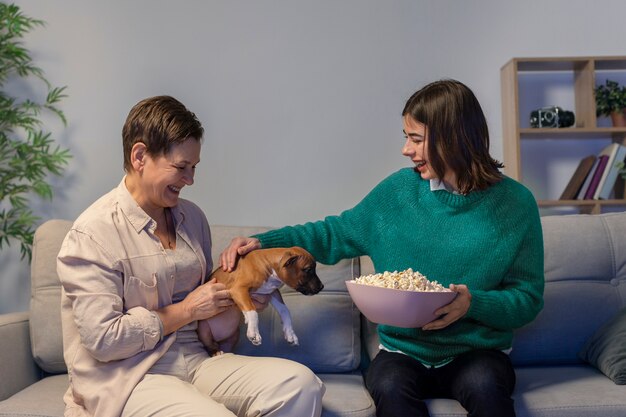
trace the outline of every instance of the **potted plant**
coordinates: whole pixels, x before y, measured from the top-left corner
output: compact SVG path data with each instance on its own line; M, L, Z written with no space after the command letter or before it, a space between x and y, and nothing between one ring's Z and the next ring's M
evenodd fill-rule
M595 90L596 110L596 116L610 116L614 126L626 126L626 119L625 115L626 107L626 87L620 86L618 82L612 81L607 79L604 85L597 86Z
M71 156L68 151L55 146L50 133L44 130L41 118L44 112L49 112L59 118L65 126L66 120L64 114L58 107L60 100L65 97L65 87L53 87L46 79L42 70L34 64L29 52L23 45L22 40L27 33L36 27L43 26L44 22L24 15L18 6L0 2L0 250L14 241L19 242L22 259L26 256L30 259L34 230L39 219L29 207L29 199L33 196L52 198L53 192L52 187L46 181L50 174L60 175ZM11 95L10 91L18 91Z

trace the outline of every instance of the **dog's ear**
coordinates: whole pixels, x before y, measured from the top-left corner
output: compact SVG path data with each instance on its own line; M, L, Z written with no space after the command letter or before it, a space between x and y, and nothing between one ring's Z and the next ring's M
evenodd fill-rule
M286 268L291 266L297 261L298 257L298 255L292 255L288 254L289 257L283 266Z

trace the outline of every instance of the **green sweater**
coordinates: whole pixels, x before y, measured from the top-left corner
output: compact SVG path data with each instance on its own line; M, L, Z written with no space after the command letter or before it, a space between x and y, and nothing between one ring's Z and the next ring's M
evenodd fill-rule
M457 195L444 190L431 191L429 182L408 167L391 175L380 183L355 207L337 216L330 216L321 221L286 227L257 235L263 247L281 247L300 246L306 249L321 263L333 264L342 259L366 255L370 256L377 272L413 269L446 286L452 283L467 285L472 295L471 306L465 317L441 330L426 331L378 325L379 340L386 349L401 351L427 364L435 365L444 363L466 351L483 348L504 350L511 347L512 330L531 322L543 307L543 237L537 205L531 193L522 185L507 177L486 190Z

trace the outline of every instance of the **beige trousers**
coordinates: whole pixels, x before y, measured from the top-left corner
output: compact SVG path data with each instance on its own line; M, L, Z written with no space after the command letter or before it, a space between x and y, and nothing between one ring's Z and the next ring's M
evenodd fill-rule
M185 352L175 348L170 351L134 389L123 410L122 417L143 417L147 416L164 417L193 417L197 416L224 417L296 417L320 417L322 409L322 399L325 389L323 384L311 370L296 362L277 358L263 357L252 357L230 354L231 353L209 358L204 351L195 353Z

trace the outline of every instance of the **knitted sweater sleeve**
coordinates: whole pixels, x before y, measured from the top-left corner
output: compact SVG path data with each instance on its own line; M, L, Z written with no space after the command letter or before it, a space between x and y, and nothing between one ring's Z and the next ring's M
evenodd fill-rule
M519 209L518 213L509 213L501 215L508 228L517 231L521 235L514 260L498 288L493 290L472 290L471 306L466 317L476 320L496 329L511 329L518 328L532 321L543 307L544 273L544 263L543 240L540 218L536 204L530 195Z
M329 216L322 220L293 226L288 226L253 236L259 239L263 248L299 246L310 252L319 262L330 265L334 264L343 259L361 256L369 254L369 243L375 241L376 230L381 224L376 220L391 210L387 202L391 201L387 197L393 188L393 176L384 180L372 190L354 207L343 212L339 215Z

